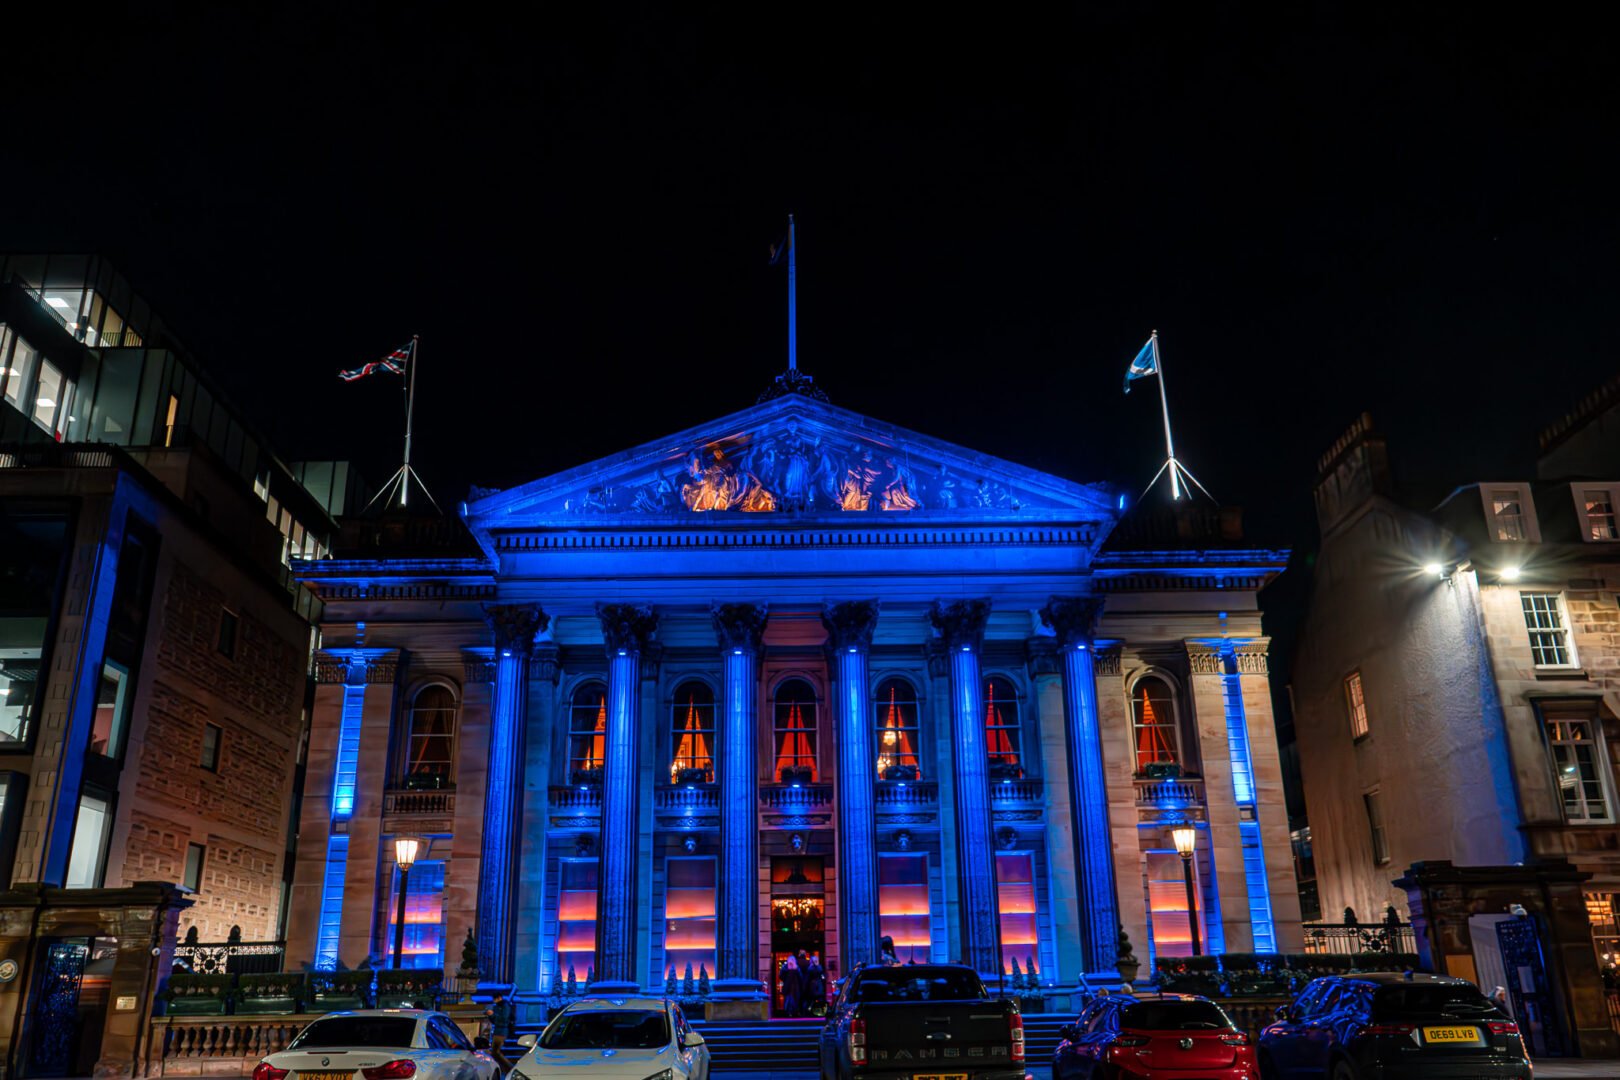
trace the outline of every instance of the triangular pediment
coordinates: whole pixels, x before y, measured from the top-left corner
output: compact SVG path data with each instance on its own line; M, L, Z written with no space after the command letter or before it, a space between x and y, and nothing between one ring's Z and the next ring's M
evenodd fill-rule
M1115 495L1100 485L1077 484L799 395L786 395L690 429L506 491L484 495L468 503L464 514L475 527L498 528L609 517L697 517L705 515L819 516L877 512L989 518L1113 518Z

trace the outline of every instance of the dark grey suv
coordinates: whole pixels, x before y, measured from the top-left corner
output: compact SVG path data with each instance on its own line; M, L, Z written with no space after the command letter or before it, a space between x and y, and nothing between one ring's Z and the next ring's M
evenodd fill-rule
M1368 973L1316 979L1292 1003L1278 1009L1277 1020L1261 1033L1259 1052L1263 1080L1442 1080L1465 1077L1480 1080L1531 1080L1531 1069L1516 1023L1468 981L1440 976L1400 973Z

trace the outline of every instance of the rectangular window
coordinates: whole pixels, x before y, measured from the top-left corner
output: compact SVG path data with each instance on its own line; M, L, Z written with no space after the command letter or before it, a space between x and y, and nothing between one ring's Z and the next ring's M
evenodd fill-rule
M222 738L222 729L217 725L210 723L205 723L199 764L204 768L213 771L218 771Z
M1021 973L1033 965L1038 951L1037 912L1032 853L998 853L995 858L1001 937L1001 961L1004 973L1010 974L1013 963L1018 963Z
M1381 811L1381 797L1378 791L1364 793L1364 806L1367 818L1374 861L1379 865L1387 864L1390 860L1386 834Z
M1528 539L1523 497L1519 491L1514 489L1496 489L1491 492L1491 500L1494 538L1498 541L1524 541Z
M1608 822L1611 818L1604 774L1604 759L1592 718L1549 715L1544 719L1555 782L1559 791L1565 820L1571 823Z
M238 627L238 616L228 608L222 609L218 627L218 633L216 648L219 653L230 659L234 659L236 651Z
M1521 605L1530 641L1534 663L1538 667L1572 667L1576 664L1572 642L1569 638L1568 625L1562 595L1555 593L1521 593Z
M689 967L696 978L706 972L712 977L716 975L717 908L716 889L716 861L713 857L667 858L665 961L666 973L672 969L678 978L684 978Z
M1581 500L1585 538L1589 541L1600 542L1620 539L1620 529L1617 525L1613 490L1608 488L1591 488L1583 490Z
M1620 910L1620 895L1609 893L1586 893L1585 900L1595 949L1601 970L1609 970L1620 964L1620 919L1616 918Z
M68 544L68 516L66 510L49 505L0 500L0 633L0 746L26 742L40 693L43 655L56 605L56 586L63 573L63 560Z
M445 863L441 860L415 862L407 876L404 939L400 966L404 968L436 970L444 967L445 910L444 899ZM398 924L399 873L396 867L392 876L388 910L389 925L387 945L391 962L395 930Z
M188 844L182 885L194 892L200 892L204 865L206 854L204 845L193 843Z
M127 669L119 664L109 660L103 662L89 747L90 753L116 758L121 752L127 724L128 711L133 690Z
M922 777L921 760L918 750L920 742L918 705L915 692L907 682L892 678L880 686L875 703L875 744L877 752L876 770L878 779L899 781L916 780Z
M33 415L34 422L47 431L60 435L60 429L64 427L68 402L73 388L57 367L48 361L43 361L40 366L34 399Z
M566 986L570 976L582 988L594 973L595 927L598 887L597 859L561 859L560 863L559 922L557 940L557 975Z
M879 860L879 890L880 934L892 939L900 963L928 963L931 959L931 918L928 858L926 854L882 854Z
M1369 734L1369 722L1361 674L1358 669L1345 678L1344 686L1353 740L1362 738Z
M0 334L0 370L4 399L18 409L22 410L25 391L33 372L38 354L27 342L8 329Z
M103 882L106 845L111 825L110 803L104 798L87 794L80 797L75 823L65 884L66 888L100 888Z
M1145 856L1150 924L1154 958L1192 956L1192 941L1187 899L1184 862L1175 850L1148 851ZM1203 909L1199 903L1200 941L1207 946L1210 939L1204 932ZM1195 892L1198 888L1198 867L1195 859L1193 867Z

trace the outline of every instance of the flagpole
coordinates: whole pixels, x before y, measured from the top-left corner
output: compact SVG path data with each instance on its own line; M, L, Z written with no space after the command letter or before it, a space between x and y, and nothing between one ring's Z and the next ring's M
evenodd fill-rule
M796 243L794 219L790 213L787 241L788 251L788 346L789 371L797 371L796 340Z
M1179 501L1181 494L1179 475L1179 466L1176 461L1169 417L1163 365L1157 338L1157 331L1153 330L1150 337L1161 400L1161 405L1166 443L1167 460L1166 464L1169 471L1173 501Z
M419 353L419 335L413 334L407 384L407 418L404 441L404 452L401 481L401 508L407 507L409 483L412 471L410 466L412 439L415 379Z

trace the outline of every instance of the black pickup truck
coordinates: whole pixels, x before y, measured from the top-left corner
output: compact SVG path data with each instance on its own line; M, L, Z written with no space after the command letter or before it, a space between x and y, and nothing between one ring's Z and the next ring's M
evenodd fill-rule
M820 1039L819 1062L821 1080L900 1080L1025 1080L1022 1018L1015 1002L988 997L981 979L971 968L959 965L929 964L861 967L848 978L838 994Z

